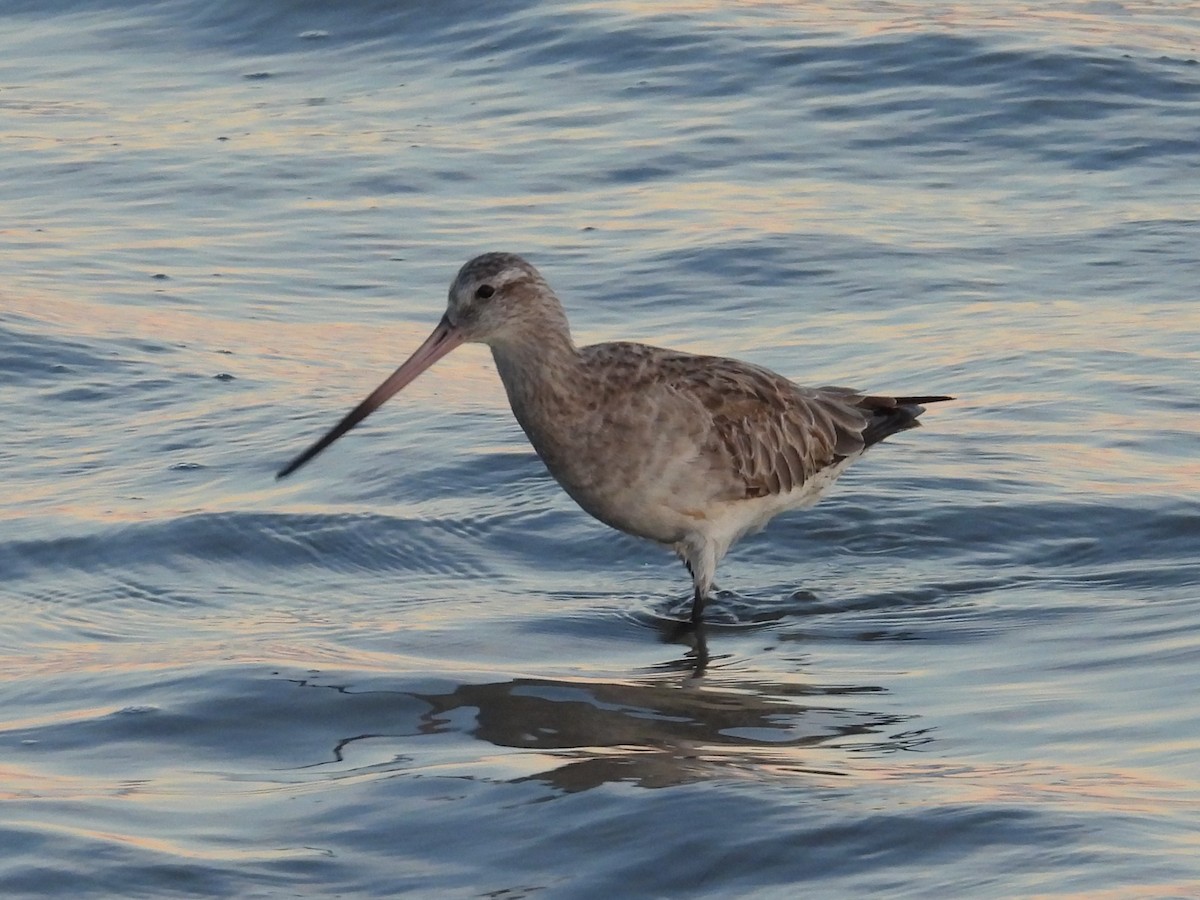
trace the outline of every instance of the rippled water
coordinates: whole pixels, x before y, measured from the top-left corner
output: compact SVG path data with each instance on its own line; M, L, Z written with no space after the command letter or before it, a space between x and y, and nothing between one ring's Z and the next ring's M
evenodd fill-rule
M1044 896L1200 896L1200 640L1200 305L1200 23L1186 5L1152 2L798 4L59 2L0 8L0 430L0 799L0 892L13 896ZM664 620L687 602L689 579L671 555L593 523L549 479L512 420L486 350L461 349L297 477L277 484L272 473L390 371L435 323L457 266L488 248L524 252L560 291L581 341L627 338L751 359L805 382L959 396L863 459L818 508L778 520L722 564L704 673L687 646L663 640Z

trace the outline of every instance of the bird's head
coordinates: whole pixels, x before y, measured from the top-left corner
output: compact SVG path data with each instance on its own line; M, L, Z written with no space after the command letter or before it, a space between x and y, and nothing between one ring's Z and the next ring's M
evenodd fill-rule
M462 267L450 287L445 320L465 341L490 344L510 341L536 328L539 318L551 310L561 309L549 286L536 269L520 256L508 253L488 253L476 257Z

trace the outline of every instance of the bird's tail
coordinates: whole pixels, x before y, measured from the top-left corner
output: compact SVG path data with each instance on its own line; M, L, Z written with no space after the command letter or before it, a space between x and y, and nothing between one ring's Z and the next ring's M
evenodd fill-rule
M919 417L925 410L924 404L948 401L956 398L941 395L885 398L890 402L886 404L871 404L871 417L862 434L864 445L869 447L898 432L920 426Z

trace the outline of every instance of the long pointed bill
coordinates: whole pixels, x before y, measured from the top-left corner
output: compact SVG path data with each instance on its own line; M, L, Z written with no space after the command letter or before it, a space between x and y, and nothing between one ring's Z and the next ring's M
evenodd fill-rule
M444 315L434 330L418 349L385 381L326 434L277 473L276 478L281 479L296 471L377 409L386 401L405 387L430 366L464 342L463 334Z

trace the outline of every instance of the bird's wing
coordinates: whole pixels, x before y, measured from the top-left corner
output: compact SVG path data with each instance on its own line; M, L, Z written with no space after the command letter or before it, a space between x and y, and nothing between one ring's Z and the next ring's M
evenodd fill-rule
M718 455L733 478L732 493L747 498L788 493L800 487L816 473L842 459L860 453L865 447L863 436L871 417L860 405L864 395L845 388L803 388L768 370L731 360L712 358L687 381L687 387L710 413L713 439L712 452Z
M815 474L900 429L914 426L921 408L914 403L945 398L898 398L870 395L841 386L806 388L762 367L727 358L689 354L640 344L619 343L588 346L581 351L629 395L631 405L645 399L645 408L659 411L660 427L685 430L693 436L697 450L711 472L710 487L725 499L742 499L785 494L800 487Z
M644 399L648 408L658 411L661 425L691 433L699 456L710 470L709 486L720 498L740 499L787 493L801 486L818 471L865 449L864 433L871 420L872 410L861 408L865 400L886 403L886 398L869 398L845 387L804 388L765 368L727 358L689 354L640 344L620 343L584 347L584 354L629 392L631 404Z

